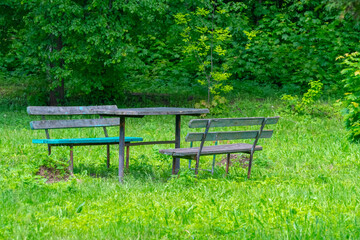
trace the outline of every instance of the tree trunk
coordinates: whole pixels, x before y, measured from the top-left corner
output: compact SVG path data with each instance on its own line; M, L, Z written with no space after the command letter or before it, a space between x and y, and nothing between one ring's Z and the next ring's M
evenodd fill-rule
M256 20L255 24L258 25L260 20L261 20L262 16L258 15L256 16ZM262 4L262 0L258 0L258 6L259 8Z
M52 106L57 106L59 103L64 102L65 98L65 92L64 79L61 79L60 81L60 85L50 91L50 98L49 105ZM56 46L55 50L60 52L63 47L62 39L61 36L59 36L56 41ZM60 59L58 63L57 63L61 69L62 68L64 61L63 59ZM56 81L51 75L51 82ZM50 64L50 68L52 68L54 65L55 64Z

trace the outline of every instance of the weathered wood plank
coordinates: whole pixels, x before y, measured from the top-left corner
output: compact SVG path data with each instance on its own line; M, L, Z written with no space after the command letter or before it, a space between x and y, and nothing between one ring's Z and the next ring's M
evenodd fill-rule
M148 145L166 144L173 144L177 141L149 141L145 142L141 142L131 143L126 144L126 146L133 146Z
M34 121L30 122L30 125L31 129L35 130L40 129L53 129L72 128L76 128L97 127L101 127L118 126L119 124L119 118L104 118L100 119L85 119L63 120L48 120Z
M234 131L230 132L209 132L206 137L205 141L213 141L226 140L247 139L253 139L257 137L258 131ZM189 142L196 141L202 141L202 136L203 138L204 133L188 133L185 139L185 141ZM264 130L261 135L260 138L269 138L273 135L273 130Z
M237 153L241 152L246 153L250 153L251 148L253 144L238 143L240 144L230 144L213 146L209 146L203 147L201 154L202 155L212 155L230 153ZM173 156L174 157L183 157L190 158L194 156L198 153L199 149L199 147L194 147L192 148L185 148L169 149L165 149L159 150L159 152L164 154ZM259 145L255 147L255 151L259 151L263 149Z
M156 115L198 115L210 113L208 109L183 108L160 107L156 108L129 108L125 109L107 110L100 109L92 112L102 115L107 115L126 116L135 116Z
M66 107L58 106L60 107L54 106L31 106L27 107L27 113L30 115L83 115L98 114L93 112L95 111L102 110L116 110L118 106L114 105L104 105L102 106L70 106Z
M247 118L229 118L209 119L196 119L190 120L189 125L190 128L205 128L208 121L208 120L212 120L211 123L211 127L223 127L240 126L261 125L264 118L262 117L251 117ZM276 124L278 121L279 117L269 117L267 120L266 124Z

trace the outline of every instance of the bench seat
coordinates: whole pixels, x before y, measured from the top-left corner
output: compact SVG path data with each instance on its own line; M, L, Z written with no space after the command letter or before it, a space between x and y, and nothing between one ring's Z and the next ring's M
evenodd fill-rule
M220 154L226 154L226 175L228 172L230 163L231 153L245 153L250 154L248 169L248 179L250 178L251 168L254 152L262 150L263 148L256 144L260 138L271 138L273 130L264 130L265 125L272 124L277 124L279 117L245 117L241 118L226 118L204 119L192 119L189 123L189 128L205 128L205 132L189 132L184 140L191 143L191 148L180 148L159 150L160 153L164 154L171 155L173 159L173 163L172 174L176 174L177 170L176 166L177 162L177 158L185 158L189 159L189 169L194 169L196 176L198 173L200 156L205 155L214 155L213 159L212 168L209 172L214 173L215 159L215 155ZM234 129L230 131L214 131L209 132L209 128L226 127L242 127L245 126L260 126L260 129L256 130L247 130L239 131ZM239 140L242 139L254 139L253 144L244 143L228 144L216 145L218 141L228 141ZM215 146L208 146L204 147L205 141L211 142L215 142ZM193 142L200 142L200 147L192 147ZM191 160L196 160L195 168L191 168Z
M202 148L201 155L211 155L222 154L237 153L241 152L246 153L250 153L251 149L253 145L251 144L241 143L237 143L239 144L231 144L212 146L206 146ZM160 153L173 156L174 157L191 158L195 157L198 153L199 151L199 147L193 147L191 148L183 148L169 149L165 149L159 150ZM255 151L259 151L263 149L258 144L255 148Z
M75 144L73 145L80 144L114 144L119 143L119 137L104 137L102 138L82 138L62 139L33 139L32 142L36 144L48 144L53 145L51 144L58 145L68 145ZM127 143L135 141L143 141L143 138L139 137L125 137L125 142Z

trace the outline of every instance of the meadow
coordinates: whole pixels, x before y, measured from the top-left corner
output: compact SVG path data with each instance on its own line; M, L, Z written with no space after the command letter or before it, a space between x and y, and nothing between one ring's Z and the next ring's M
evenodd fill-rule
M173 147L169 145L141 146L131 148L130 168L125 175L124 184L119 183L117 177L118 146L111 146L111 168L106 168L106 146L74 147L74 176L68 180L49 184L41 177L36 174L42 164L47 161L68 161L69 149L65 147L54 148L52 155L48 158L46 145L31 144L31 139L45 137L44 131L30 131L29 122L38 118L28 116L25 108L2 107L0 111L0 238L5 239L360 239L360 158L359 145L349 143L338 109L334 108L332 99L315 103L327 112L321 116L297 115L285 110L283 103L276 98L268 97L260 99L250 95L238 95L231 102L227 111L215 117L281 116L279 123L274 126L274 134L271 139L259 140L264 150L255 154L251 180L246 179L247 169L234 164L230 169L230 174L225 178L225 166L216 166L215 175L202 171L196 179L192 171L187 170L187 161L182 158L179 176L171 177L171 158L158 153L159 149ZM140 136L147 140L157 139L166 140L173 138L174 120L172 116L154 117L127 120L126 136ZM89 137L102 135L102 129L53 130L50 135L61 138L67 135ZM194 117L182 117L182 147L187 147L184 138L188 131L187 122ZM211 158L202 158L200 164L202 168L210 167ZM111 128L109 136L118 135L118 128Z

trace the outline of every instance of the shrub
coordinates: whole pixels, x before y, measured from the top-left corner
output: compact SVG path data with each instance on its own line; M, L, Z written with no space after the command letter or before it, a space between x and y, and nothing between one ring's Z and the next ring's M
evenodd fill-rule
M351 141L359 142L360 140L360 86L360 52L355 52L350 54L346 54L337 58L338 59L343 59L342 64L346 66L341 72L345 77L343 81L345 90L347 91L342 101L341 102L344 107L342 112L344 116L346 128L349 130L349 137Z
M313 114L314 112L314 107L315 107L313 103L320 97L322 93L323 83L322 83L318 80L316 81L310 81L309 83L310 87L307 92L303 94L303 95L300 101L298 96L287 95L283 95L281 99L283 100L292 111L303 114Z

